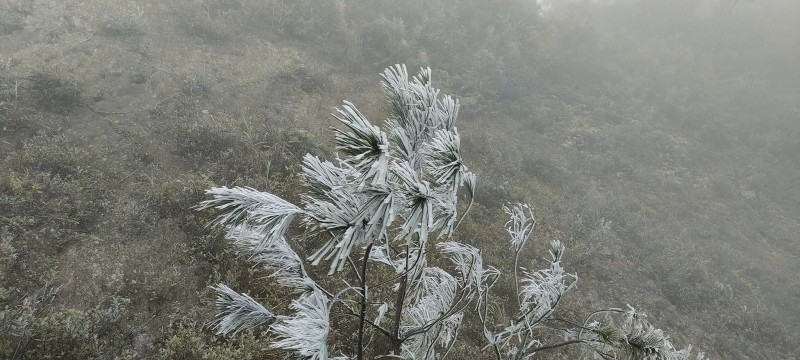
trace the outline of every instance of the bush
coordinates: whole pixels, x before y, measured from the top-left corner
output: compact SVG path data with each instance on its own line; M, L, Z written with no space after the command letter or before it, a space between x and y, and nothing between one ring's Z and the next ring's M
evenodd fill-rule
M59 288L46 285L35 292L17 301L0 297L0 302L7 303L0 311L0 357L9 359L28 358L65 358L82 359L97 358L114 351L124 343L125 333L119 330L124 328L121 324L122 314L130 300L124 298L113 297L91 309L84 311L72 309L57 308L53 305Z
M215 221L240 254L265 268L275 283L298 296L288 305L293 315L279 315L252 298L223 284L216 285L218 314L213 325L219 334L233 334L263 326L273 336L272 349L294 351L298 357L325 360L336 351L358 358L386 355L408 359L445 357L453 347L468 310L474 308L484 336L497 358L528 359L543 351L581 343L586 352L609 358L615 353L631 359L689 359L691 349L679 350L637 310L612 308L593 311L581 320L569 321L555 314L565 292L573 288L578 278L560 266L566 249L558 240L550 243L548 267L537 271L520 271L520 255L534 228L533 210L523 203L502 208L510 218L506 224L513 253L513 300L491 298L491 289L500 282L500 271L484 264L481 249L452 240L463 215L457 217L459 189L464 186L471 202L474 197L476 176L467 170L460 153L460 138L455 125L458 103L432 87L429 68L410 79L404 66L398 65L383 72L383 85L391 110L384 131L370 123L352 104L346 101L336 117L348 130L334 130L337 147L341 152L333 163L308 154L302 160L302 179L305 186L302 209L272 194L245 187L218 187L207 190L214 198L200 203L199 209L214 208L222 212ZM302 217L302 238L291 238L288 231L295 217ZM320 276L311 266L330 261L328 276ZM509 316L500 304L509 304L519 309Z
M263 359L278 358L280 355L268 347L267 342L263 337L259 337L252 333L246 333L235 340L221 340L212 336L203 330L203 325L191 320L182 322L174 322L171 326L167 339L157 354L157 359L204 359L212 360L239 359L243 360L254 359Z
M69 78L64 74L55 70L47 71L35 72L29 79L28 91L34 106L43 110L64 115L69 113L82 104L83 87L76 81Z

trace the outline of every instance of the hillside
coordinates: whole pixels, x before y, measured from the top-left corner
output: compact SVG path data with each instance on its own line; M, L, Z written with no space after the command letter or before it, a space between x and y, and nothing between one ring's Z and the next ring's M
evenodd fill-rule
M792 2L681 2L682 8L667 1L557 7L544 14L526 1L435 0L426 2L241 0L103 1L10 0L0 3L0 180L0 358L274 358L257 332L230 339L215 336L203 325L214 316L212 285L222 281L260 298L281 298L260 272L237 258L220 233L205 228L215 214L192 210L212 185L251 186L297 201L299 161L306 152L326 157L333 149L329 128L337 124L329 114L344 100L352 101L376 124L387 114L377 74L389 65L430 66L442 91L458 97L462 105L459 122L464 157L478 177L477 205L459 232L462 240L485 249L487 262L509 272L502 203L521 201L534 205L538 222L533 245L524 254L525 267L537 268L551 238L561 240L569 249L563 267L578 274L580 284L563 305L568 314L581 317L588 309L631 305L648 313L681 346L692 344L713 359L792 359L800 334L800 120L800 6ZM462 353L480 354L482 336L475 327L464 332ZM542 358L570 358L570 352L542 354Z

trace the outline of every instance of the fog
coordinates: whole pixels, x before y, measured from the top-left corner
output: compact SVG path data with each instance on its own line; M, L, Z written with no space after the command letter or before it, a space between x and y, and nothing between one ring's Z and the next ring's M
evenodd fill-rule
M225 0L109 1L7 0L0 3L0 255L0 359L78 358L282 358L286 353L270 349L265 329L245 332L234 337L217 336L208 325L215 317L213 284L225 283L258 299L288 303L288 295L225 240L224 232L206 226L219 214L195 209L212 186L245 186L273 193L297 205L304 199L301 162L306 152L333 161L336 146L331 128L343 128L330 114L347 99L379 127L389 113L378 75L393 64L406 64L411 73L430 66L436 87L460 100L457 126L464 163L478 176L475 202L453 237L483 250L483 262L512 274L503 204L529 202L537 221L531 242L521 254L520 267L544 268L551 239L567 246L561 265L580 279L558 305L564 317L580 323L595 309L635 307L682 349L691 346L711 359L795 359L800 331L800 2L789 0L631 0L627 1L441 0ZM476 316L467 314L451 358L493 359ZM496 286L491 311L511 318L514 281L504 277ZM354 328L345 326L327 337L331 353L351 354ZM535 359L566 359L581 356L579 346L539 352ZM291 235L306 245L306 232L292 229ZM553 335L541 334L543 343L553 342Z

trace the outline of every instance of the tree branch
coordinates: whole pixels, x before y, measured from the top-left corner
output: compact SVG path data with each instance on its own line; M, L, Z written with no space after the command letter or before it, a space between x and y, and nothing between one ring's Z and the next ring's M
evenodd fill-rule
M572 339L574 340L569 340L561 343L553 344L539 347L529 350L532 353L551 349L565 346L573 344L582 343L585 341L581 339Z
M361 281L361 295L359 319L358 342L358 349L357 360L363 360L363 351L364 345L363 343L364 327L367 303L367 284L366 271L370 253L374 243L370 243L366 248L359 277Z

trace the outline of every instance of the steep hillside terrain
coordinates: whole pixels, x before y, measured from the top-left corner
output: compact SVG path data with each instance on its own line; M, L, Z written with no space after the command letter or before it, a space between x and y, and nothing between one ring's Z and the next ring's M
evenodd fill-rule
M526 1L435 0L430 2L239 0L101 1L9 0L0 5L0 233L0 358L274 358L257 332L230 339L216 337L203 326L214 315L210 285L223 281L261 298L281 298L260 271L237 259L220 234L205 227L214 214L192 210L211 185L250 186L298 200L298 162L305 153L324 155L332 150L328 128L336 124L328 114L346 98L376 123L387 114L376 75L388 65L431 66L442 90L461 99L460 125L463 154L479 178L478 203L460 232L465 241L485 249L488 262L508 272L503 202L526 201L537 207L536 241L524 255L525 267L537 268L550 239L560 239L568 248L564 266L579 275L580 283L563 307L578 318L592 308L631 305L646 312L681 345L693 344L713 359L791 359L800 335L800 165L800 33L797 29L800 7L792 3L670 7L665 1L612 5L578 5L544 14ZM474 328L465 330L462 353L481 354L482 335ZM570 358L568 353L543 354L543 358Z

